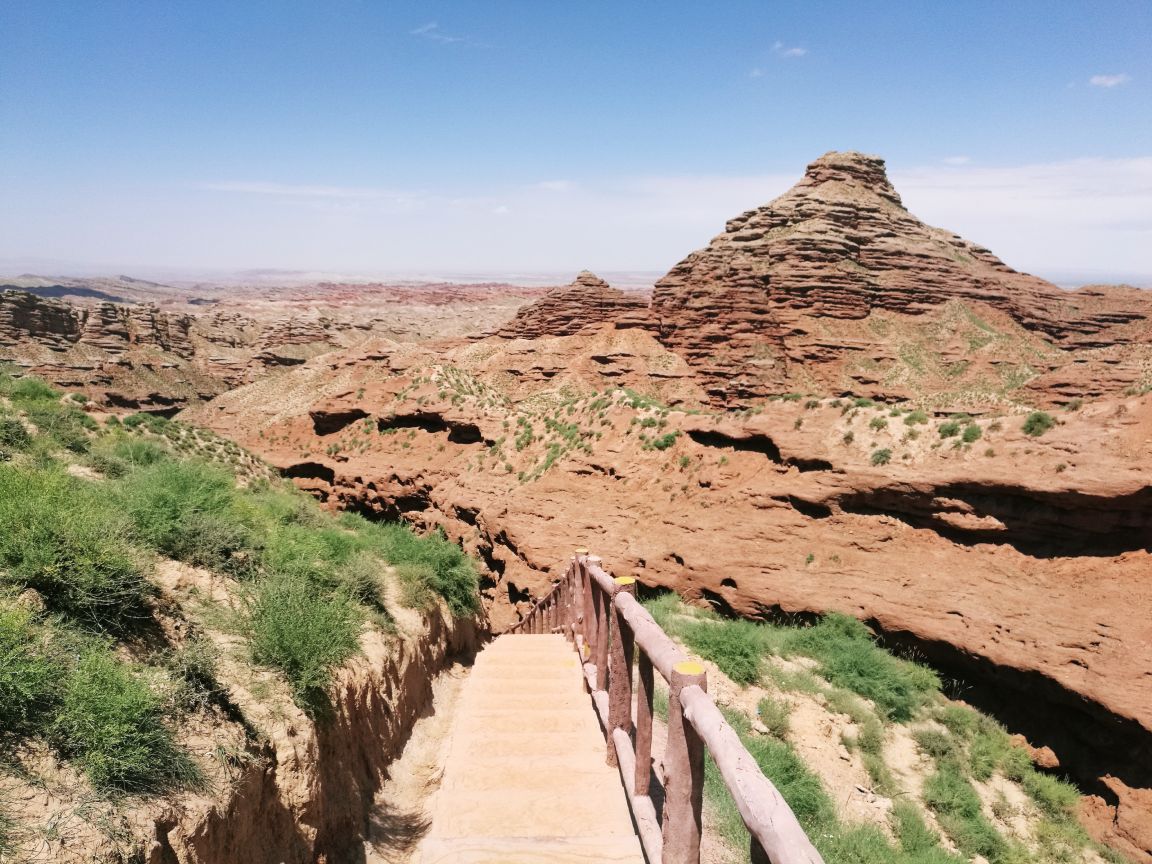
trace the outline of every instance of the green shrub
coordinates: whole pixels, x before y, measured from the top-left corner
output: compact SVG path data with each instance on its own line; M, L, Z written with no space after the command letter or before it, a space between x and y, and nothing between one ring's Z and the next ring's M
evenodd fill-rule
M953 437L960 434L962 428L959 421L951 420L941 424L938 428L939 437L944 438Z
M892 454L890 449L884 448L875 450L871 455L870 461L873 466L880 466L890 464Z
M43 652L40 638L34 629L32 613L9 598L0 596L0 733L26 734L43 727L49 710L55 701L61 673L60 667Z
M313 714L323 713L328 704L325 691L330 681L331 670L358 651L359 618L351 601L338 595L326 595L308 582L280 575L267 578L257 586L249 611L249 632L254 661L282 671L291 686L296 703Z
M1048 431L1056 425L1056 419L1051 415L1042 411L1036 411L1029 414L1025 420L1022 428L1024 433L1030 436L1037 437L1042 435Z
M7 447L18 450L24 450L30 443L31 439L25 426L19 419L10 417L0 417L0 446Z
M422 577L430 589L443 598L454 614L461 615L475 613L479 608L479 582L473 561L455 544L451 542L439 531L421 537L403 525L370 523L358 518L358 530L368 548L378 551L386 561L394 565L420 565L425 568Z
M920 728L913 731L913 737L921 752L937 760L952 756L957 752L956 742L949 733L933 728Z
M683 624L681 628L682 637L693 651L716 664L722 672L738 684L749 685L759 680L761 662L766 653L765 631L762 626L746 620L729 620L720 622L710 621L694 621Z
M61 397L61 393L39 379L25 376L20 378L7 377L0 385L0 395L6 395L13 403L26 405L29 403L58 401Z
M811 656L820 661L822 674L832 683L872 700L886 717L898 721L910 720L916 709L927 701L930 695L939 690L940 682L935 673L925 667L894 657L875 645L872 635L862 623L847 615L831 613L814 626L795 631L786 642L788 650Z
M666 450L674 445L679 435L679 431L672 431L651 440L651 448L658 450Z
M134 521L141 536L161 554L197 566L221 569L237 572L251 566L254 540L238 506L234 478L224 470L199 462L159 462L135 471L119 485L119 498L123 509Z
M117 514L97 488L54 468L21 470L0 464L0 579L41 592L49 608L70 616L86 626L122 632L149 615L145 602L152 590L144 578L141 559L131 543L131 527Z
M973 443L981 438L983 433L981 427L974 423L972 423L965 427L962 434L962 439L964 443Z
M1025 791L1045 815L1058 820L1069 817L1074 811L1079 801L1079 794L1073 786L1057 778L1030 769L1024 775L1022 784Z
M873 417L868 424L870 428L878 431L887 428L889 422L883 417Z
M37 403L27 408L28 418L36 427L40 434L49 437L67 450L78 453L86 452L90 445L91 439L88 433L96 428L95 421L85 413L74 408L64 406L55 401L44 403Z
M909 412L904 418L904 423L909 426L928 424L929 419L927 413L918 409Z
M91 648L82 656L64 683L60 707L51 731L53 741L63 754L74 759L97 788L142 792L197 784L200 778L194 764L174 743L171 733L164 723L160 699L150 688L104 648Z
M778 738L785 739L790 728L790 706L782 700L768 696L761 699L757 706L757 716L771 734Z

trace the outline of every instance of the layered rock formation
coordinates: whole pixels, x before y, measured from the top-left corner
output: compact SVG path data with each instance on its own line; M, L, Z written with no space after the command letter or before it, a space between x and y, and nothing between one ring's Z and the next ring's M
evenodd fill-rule
M251 447L329 505L443 528L488 564L484 587L494 625L507 625L549 586L558 566L576 545L590 545L616 571L744 615L843 610L869 621L894 642L910 645L947 673L969 682L968 697L998 714L1037 746L1049 746L1062 766L1096 794L1096 830L1128 849L1149 849L1152 827L1144 817L1152 792L1152 685L1139 670L1152 668L1152 600L1145 577L1152 567L1152 505L1143 468L1152 461L1152 396L1087 405L1039 440L1023 434L1021 414L979 421L980 443L968 447L874 407L827 400L774 402L762 414L671 413L623 389L608 392L584 378L581 398L559 397L574 386L548 381L504 399L501 370L485 366L498 339L440 353L382 342L316 359L276 380L218 398L191 417ZM605 324L599 334L534 340L530 346L546 354L629 333ZM874 468L872 454L887 449L891 464Z
M862 154L831 152L812 163L797 186L770 203L728 221L725 232L675 266L655 287L651 304L664 343L685 357L706 381L715 404L733 405L798 388L842 389L887 396L915 396L926 390L997 390L996 374L1011 364L1009 379L1032 376L1066 365L1062 345L1094 348L1148 338L1142 327L1152 313L1152 293L1118 289L1066 292L1043 280L1012 270L988 250L947 231L927 226L908 212L886 176L883 160ZM925 350L890 337L914 317L916 330L936 324L947 307L958 309L971 320L971 334L948 332L957 339L943 346L954 358L929 357L928 364L943 366L933 382L923 359L905 356ZM1134 363L1114 381L1114 393L1142 372ZM1038 357L1030 364L1003 354L1007 347Z
M534 339L546 336L567 336L604 323L613 323L618 327L651 326L647 315L648 299L636 292L628 293L614 288L591 272L582 270L572 283L551 290L540 299L522 308L514 318L497 331L497 335L504 338Z

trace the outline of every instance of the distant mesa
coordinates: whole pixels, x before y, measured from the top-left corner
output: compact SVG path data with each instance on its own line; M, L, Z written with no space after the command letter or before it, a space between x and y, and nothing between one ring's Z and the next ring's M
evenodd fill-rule
M570 284L549 290L543 297L519 310L513 319L496 332L498 337L534 339L549 336L567 336L575 334L588 327L611 323L618 327L649 326L647 297L641 294L626 292L613 287L590 271L580 272Z

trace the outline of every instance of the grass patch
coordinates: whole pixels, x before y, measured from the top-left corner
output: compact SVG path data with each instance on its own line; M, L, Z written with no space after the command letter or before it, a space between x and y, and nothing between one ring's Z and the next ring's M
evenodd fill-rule
M721 671L735 682L745 686L759 681L762 661L768 652L770 632L762 625L744 620L729 620L723 621L702 620L683 623L678 629L681 636L690 648L699 655L715 663Z
M333 669L357 652L360 619L351 601L339 596L326 596L306 581L281 576L270 578L260 583L251 602L248 621L253 660L280 670L288 680L296 702L312 714L323 714L328 706L326 691Z
M44 651L40 634L34 626L32 612L8 598L0 597L0 733L20 735L29 734L42 728L57 699L57 691L62 672L60 665L48 657Z
M51 609L64 614L89 627L118 633L129 629L149 614L145 604L152 589L145 579L141 553L133 547L131 526L120 517L93 485L69 476L60 468L29 469L0 465L0 579L16 587L37 589Z
M926 667L894 657L876 645L871 633L862 623L847 615L832 612L814 626L793 631L786 642L787 650L816 658L821 664L821 673L834 685L845 688L871 700L886 718L900 722L911 719L916 710L939 690L940 682L936 674Z
M75 760L96 787L101 789L143 792L200 785L200 773L185 753L175 745L170 731L164 723L161 699L144 682L104 648L92 647L82 656L64 685L59 712L52 725L50 734L60 751Z

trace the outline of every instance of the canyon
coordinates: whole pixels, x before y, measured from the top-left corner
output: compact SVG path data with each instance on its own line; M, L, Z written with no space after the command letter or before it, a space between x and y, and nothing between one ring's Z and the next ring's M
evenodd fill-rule
M88 398L94 410L144 410L178 417L239 443L329 507L442 531L485 565L480 585L491 630L505 631L550 589L575 547L587 547L651 593L669 589L729 616L795 621L838 610L862 619L892 648L924 660L955 682L953 694L994 715L1027 741L1039 765L1075 779L1086 794L1080 815L1093 834L1136 861L1152 861L1152 301L1152 292L1128 286L1086 286L1071 292L1008 267L989 250L909 214L878 156L830 152L812 162L793 190L730 220L722 233L644 290L616 288L588 271L557 287L319 283L280 289L174 288L130 281L15 280L0 296L0 355Z

